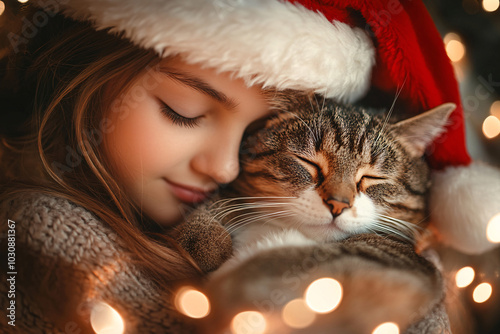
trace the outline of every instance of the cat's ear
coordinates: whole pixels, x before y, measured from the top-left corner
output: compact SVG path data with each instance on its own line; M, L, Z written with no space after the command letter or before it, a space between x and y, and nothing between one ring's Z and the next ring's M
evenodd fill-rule
M397 136L398 140L407 150L413 157L420 157L424 155L426 149L438 136L444 132L449 117L456 107L456 105L452 103L446 103L433 109L408 119L404 120L392 125L391 130Z

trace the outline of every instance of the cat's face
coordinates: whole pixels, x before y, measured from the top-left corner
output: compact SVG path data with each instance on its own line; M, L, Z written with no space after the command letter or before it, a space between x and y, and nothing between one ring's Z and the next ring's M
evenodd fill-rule
M258 208L264 212L282 212L265 218L265 223L287 228L293 227L305 235L316 240L338 240L354 234L369 232L382 232L397 233L411 236L413 226L426 220L426 196L429 185L429 169L422 158L426 146L440 133L453 106L425 118L419 117L395 124L387 124L384 116L370 113L362 109L342 106L327 100L317 104L316 100L305 97L295 99L287 106L288 112L283 112L267 122L266 127L248 138L249 149L243 148L242 173L234 185L241 195L269 197L258 201L269 205Z

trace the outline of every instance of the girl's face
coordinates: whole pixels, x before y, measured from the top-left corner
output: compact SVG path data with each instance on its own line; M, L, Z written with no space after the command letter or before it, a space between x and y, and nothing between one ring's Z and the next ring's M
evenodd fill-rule
M173 224L179 222L186 206L201 202L222 183L228 183L236 177L239 171L238 152L243 133L249 124L268 115L269 109L262 91L257 87L247 88L243 81L231 79L228 74L218 74L213 70L186 64L177 58L162 61L157 67L151 68L142 75L116 100L106 117L110 125L105 136L105 152L113 167L115 175L144 214L161 224Z

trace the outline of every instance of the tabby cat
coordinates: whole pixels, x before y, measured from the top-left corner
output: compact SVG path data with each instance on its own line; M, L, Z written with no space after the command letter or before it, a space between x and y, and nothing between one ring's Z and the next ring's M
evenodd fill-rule
M389 116L376 111L353 106L347 106L312 95L283 95L278 102L280 111L266 121L265 127L249 133L242 147L240 176L212 202L200 207L180 229L180 241L204 270L211 271L227 258L228 251L217 251L222 237L216 225L221 224L231 235L236 254L212 275L207 290L213 301L213 315L208 321L211 332L224 327L236 312L251 309L279 310L289 300L299 297L314 277L333 276L350 289L335 316L324 317L313 326L304 329L304 333L329 333L335 330L345 333L359 333L371 331L376 323L387 318L395 321L409 333L430 333L447 332L447 318L441 303L444 296L441 275L430 262L416 254L412 243L417 233L426 223L426 197L430 184L428 167L423 157L426 149L433 140L441 134L454 105L446 104L420 115L395 123L388 122ZM274 333L295 333L301 330L282 329L283 324L275 321ZM280 292L280 300L273 300L272 294ZM314 266L303 266L306 260Z

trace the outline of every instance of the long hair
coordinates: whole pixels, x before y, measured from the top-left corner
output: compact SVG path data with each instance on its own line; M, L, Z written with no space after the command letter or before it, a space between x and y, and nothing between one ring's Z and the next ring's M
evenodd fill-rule
M153 222L140 218L137 208L121 186L113 178L109 161L105 160L103 137L105 132L104 115L138 76L154 66L161 60L154 52L138 48L128 41L105 31L95 31L90 24L74 21L57 14L30 40L20 49L10 51L10 56L1 62L3 82L0 100L2 107L0 124L9 125L0 129L0 200L7 200L16 194L37 191L65 198L89 210L118 234L131 252L139 267L158 283L199 275L199 269L190 257L170 238L151 233Z

